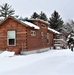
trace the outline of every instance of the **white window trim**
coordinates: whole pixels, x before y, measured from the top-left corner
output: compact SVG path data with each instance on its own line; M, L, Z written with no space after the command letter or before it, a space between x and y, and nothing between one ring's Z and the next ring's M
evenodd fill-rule
M44 36L44 34L45 33L41 32L41 36Z
M36 31L31 30L31 36L36 36ZM33 34L32 35L32 33L33 33ZM35 34L34 35L34 33L35 33Z
M49 33L47 33L47 39L49 39Z
M15 38L14 45L9 45L9 43L8 32L9 32L11 31L7 31L7 45L10 46L16 46L16 30L15 33ZM13 29L13 31L14 31L14 30ZM13 38L12 37L12 39L13 39Z
M49 37L50 39L49 34L48 32L46 37L48 41L49 40L50 41ZM50 42L47 42L48 45Z

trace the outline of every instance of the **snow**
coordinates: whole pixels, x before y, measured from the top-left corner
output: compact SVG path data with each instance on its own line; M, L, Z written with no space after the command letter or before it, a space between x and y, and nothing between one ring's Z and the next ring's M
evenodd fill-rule
M40 21L45 23L49 25L51 24L47 21L45 21L41 19L35 18L37 19L27 19L31 21L32 21L36 20L34 21Z
M49 30L57 34L61 34L61 33L55 30L48 27L48 31Z
M74 52L70 52L72 51L69 49L65 49L61 50L50 50L46 52L33 54L25 55L16 55L13 57L0 57L0 75L74 75Z
M58 41L62 41L66 43L68 43L63 39L53 39Z
M34 27L35 29L39 29L41 28L36 25L32 23L27 21L22 21L22 20L20 21L27 25L31 27Z
M26 26L34 27L36 29L40 29L40 27L32 23L27 21L19 20L19 18L12 16L11 17L21 23L26 24Z
M70 36L72 35L68 35L68 38L72 37Z
M1 57L9 57L14 56L15 52L14 52L5 51L1 53L0 56Z

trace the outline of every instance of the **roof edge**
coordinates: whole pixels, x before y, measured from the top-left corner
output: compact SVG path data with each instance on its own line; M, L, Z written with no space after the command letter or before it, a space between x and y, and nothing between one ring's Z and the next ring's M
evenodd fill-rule
M55 30L48 27L48 30L54 32L52 33L59 34L60 36L61 33Z
M49 25L51 24L47 21L45 21L41 19L27 19L30 21L34 21L32 20L44 22L45 23Z
M13 19L14 20L26 26L26 27L31 27L31 28L33 27L34 29L39 29L39 27L38 26L36 27L36 25L35 24L33 26L30 25L28 25L28 23L25 23L25 21L21 21L18 18L15 18L14 16L11 16L10 15L4 19L0 24L0 25L9 18ZM32 24L32 23L29 23L29 24ZM34 26L34 27L33 27Z

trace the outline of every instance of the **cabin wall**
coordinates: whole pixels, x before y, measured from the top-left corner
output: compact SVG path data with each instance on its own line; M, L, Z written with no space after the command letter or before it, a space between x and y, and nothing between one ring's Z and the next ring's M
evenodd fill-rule
M28 42L27 40L28 44L27 42L28 48L28 50L32 50L46 48L54 46L53 45L53 33L49 31L48 30L48 25L42 22L38 21L34 21L31 23L33 23L40 27L40 28L41 29L37 30L30 28L28 28L28 38L27 36ZM36 32L36 36L31 36L31 30L37 31ZM44 24L46 27L44 28L40 25ZM47 33L49 33L49 39L47 39ZM43 36L42 37L41 32L43 32ZM48 42L47 43L47 41L48 41Z
M27 32L26 32L26 27L24 25L21 25L22 24L10 18L5 21L0 25L0 50L6 50L7 48L8 50L14 50L15 48L16 50L22 49L22 47L23 47L23 49L26 49L26 34ZM7 33L8 31L15 31L16 32L16 45L15 46L8 46L7 43L8 40L7 40L8 38L7 38ZM23 46L22 46L23 45Z

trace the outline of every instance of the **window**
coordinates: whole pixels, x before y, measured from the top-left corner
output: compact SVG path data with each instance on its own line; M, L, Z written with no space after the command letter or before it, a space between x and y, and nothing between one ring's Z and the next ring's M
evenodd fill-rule
M49 33L47 33L47 43L49 43Z
M47 43L49 44L49 39L47 39Z
M49 39L49 33L47 33L47 39Z
M7 36L8 42L8 46L15 46L16 44L15 35L15 31L8 31Z
M36 31L31 31L31 36L35 36L36 35Z
M43 32L41 32L41 36L43 36Z
M42 24L42 26L41 24L42 28L46 28L46 25Z

